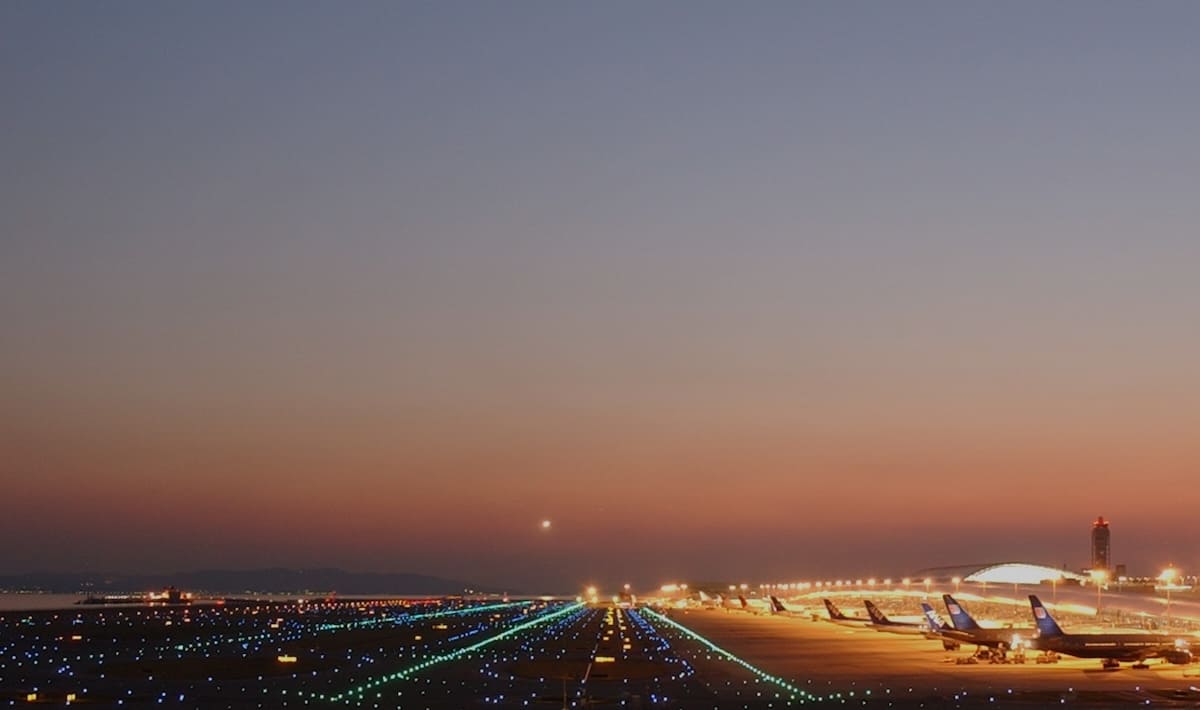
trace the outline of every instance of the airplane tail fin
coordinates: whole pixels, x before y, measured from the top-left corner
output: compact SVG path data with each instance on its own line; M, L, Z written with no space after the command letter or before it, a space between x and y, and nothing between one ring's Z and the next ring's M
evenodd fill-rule
M891 622L881 610L870 600L864 600L864 604L867 610L869 616L873 623L880 625L889 625Z
M831 619L840 620L848 619L829 598L824 598L823 602L829 614Z
M711 601L711 597L705 592L702 589L699 593L699 600L702 602L706 602Z
M1065 635L1064 633L1037 596L1031 594L1029 597L1036 625L1039 632L1039 637L1053 637Z
M746 609L749 606L747 601L743 595L739 595L738 600L742 609Z
M951 620L955 628L961 630L974 630L980 628L977 622L956 601L950 594L943 594L943 600L951 617Z
M946 628L946 624L937 614L931 605L926 602L922 602L921 607L931 631L935 632L940 630Z
M772 611L775 613L782 613L787 611L787 610L783 603L775 596L771 594L770 600Z

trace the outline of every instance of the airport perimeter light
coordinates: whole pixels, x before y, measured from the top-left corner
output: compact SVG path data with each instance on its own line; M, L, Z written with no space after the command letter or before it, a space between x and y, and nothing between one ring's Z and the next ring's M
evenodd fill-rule
M902 583L905 589L906 593L909 591L911 583L911 578L906 577L902 579Z
M962 580L961 577L954 576L951 581L955 586L955 590L956 596L959 592L960 585Z
M926 589L926 595L929 594L932 581L930 577L926 577L923 581L924 585Z

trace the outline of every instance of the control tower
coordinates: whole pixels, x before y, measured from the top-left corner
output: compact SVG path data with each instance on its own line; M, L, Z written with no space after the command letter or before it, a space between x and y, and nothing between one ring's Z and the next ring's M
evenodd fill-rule
M1101 516L1093 524L1091 535L1091 569L1098 570L1111 571L1111 556L1109 523Z

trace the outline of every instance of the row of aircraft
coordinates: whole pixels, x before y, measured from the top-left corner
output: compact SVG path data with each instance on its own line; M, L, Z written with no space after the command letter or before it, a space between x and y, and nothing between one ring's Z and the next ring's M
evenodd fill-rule
M950 623L944 622L928 602L921 603L924 621L914 622L889 619L871 600L864 600L867 617L846 615L828 598L822 600L831 623L899 634L917 634L941 641L947 650L954 650L964 643L995 650L1002 655L1018 647L1082 658L1101 659L1104 668L1114 668L1124 661L1143 667L1148 659L1160 658L1170 663L1185 664L1192 662L1193 658L1187 639L1172 634L1130 632L1068 633L1062 629L1036 595L1028 595L1035 624L1032 628L998 628L981 626L949 593L941 596L950 617ZM741 595L732 600L719 595L712 597L702 592L699 599L702 607L746 611L751 613L820 618L806 613L790 610L776 596L748 599ZM1027 640L1021 637L1022 632L1033 633Z

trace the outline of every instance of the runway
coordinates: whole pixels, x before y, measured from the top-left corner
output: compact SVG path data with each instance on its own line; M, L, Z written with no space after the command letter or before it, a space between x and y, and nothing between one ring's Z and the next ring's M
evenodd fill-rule
M718 610L661 610L563 601L434 599L321 603L268 603L231 607L212 606L17 612L0 614L0 701L11 706L85 704L102 707L260 708L333 707L394 708L768 708L797 707L938 708L1153 705L1157 707L1197 707L1200 664L1102 672L1097 661L1064 660L1057 665L955 665L952 659L969 655L970 649L947 653L938 641L843 627L802 617L764 616Z

